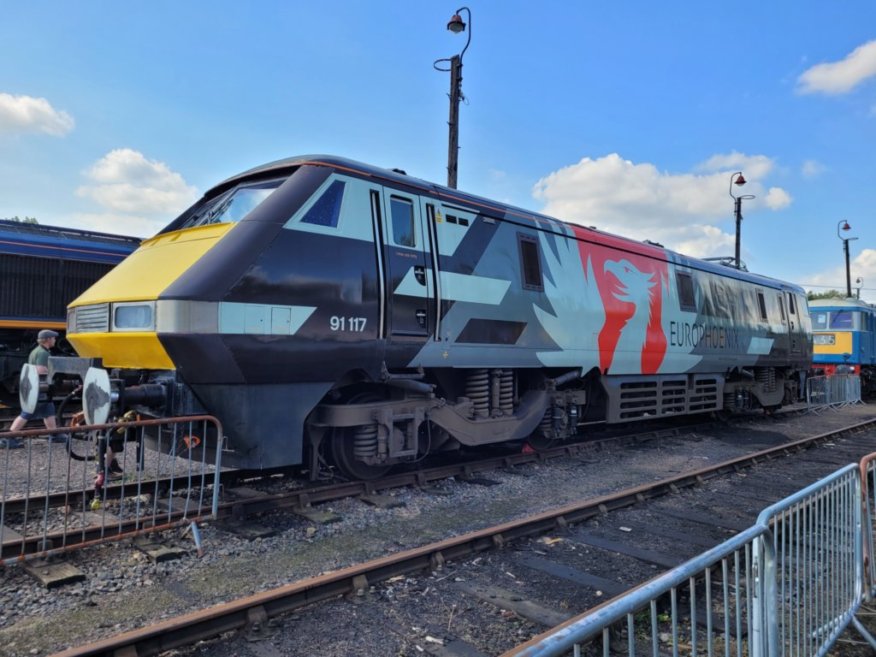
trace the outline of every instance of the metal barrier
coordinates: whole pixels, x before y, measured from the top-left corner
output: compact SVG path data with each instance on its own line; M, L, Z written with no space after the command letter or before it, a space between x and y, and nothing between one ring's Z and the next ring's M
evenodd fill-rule
M836 407L862 403L861 378L856 375L835 375L833 376L817 376L809 377L806 381L806 397L808 406L813 408Z
M876 513L876 453L867 456L860 462L860 474L863 482L864 502L864 561L866 580L865 584L866 588L865 593L868 598L876 597L876 559L874 559L874 546L876 542L873 514Z
M601 643L602 653L653 654L664 654L671 647L673 656L677 657L682 646L685 652L696 656L703 647L710 656L716 651L728 655L753 655L759 638L750 633L750 621L758 604L753 558L756 543L767 530L762 527L752 527L724 543L646 583L629 594L610 602L575 620L534 644L508 654L530 657L539 656L581 655L582 645L594 642Z
M5 445L0 448L0 566L191 523L195 543L199 542L196 522L218 514L222 426L213 416L188 417L0 433ZM40 436L61 436L60 443ZM14 439L21 439L23 446L16 450Z
M764 655L824 655L851 621L863 602L863 580L862 487L858 465L851 464L826 478L767 508L758 516L757 525L771 529L754 561L762 563L765 615L754 620L764 622L770 642Z
M875 554L872 515L876 454L858 465L851 464L761 512L755 525L728 541L650 581L627 594L589 612L509 652L503 657L581 655L585 645L601 643L601 654L699 655L703 648L709 656L797 657L824 656L845 628L852 624L876 651L876 641L855 617L867 594L876 593L876 567L870 563L865 587L864 554ZM871 486L864 486L861 473L867 473Z

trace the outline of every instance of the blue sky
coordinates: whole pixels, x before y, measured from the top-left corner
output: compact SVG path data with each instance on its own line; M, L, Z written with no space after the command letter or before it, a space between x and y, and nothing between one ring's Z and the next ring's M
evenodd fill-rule
M695 256L732 255L734 247L733 201L728 194L732 173L742 170L749 183L740 192L757 197L743 202L742 255L750 270L800 283L810 289L845 288L845 271L837 224L844 219L851 225L852 280L863 278L862 297L876 303L876 156L876 4L869 0L838 2L584 2L471 1L471 44L464 58L458 188L638 239L650 239ZM82 3L38 1L0 5L0 217L35 216L40 222L146 236L156 231L212 184L254 165L297 154L328 153L405 171L413 176L445 182L449 74L434 71L432 61L458 53L467 38L445 30L457 6L433 1L216 2Z

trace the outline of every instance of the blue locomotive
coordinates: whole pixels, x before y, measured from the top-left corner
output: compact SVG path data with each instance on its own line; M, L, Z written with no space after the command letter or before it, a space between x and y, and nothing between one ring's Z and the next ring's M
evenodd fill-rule
M876 393L876 307L860 300L850 298L846 299L820 299L809 302L813 331L813 368L829 377L840 372L861 376L862 392L870 394Z
M49 328L62 332L66 325L66 306L128 255L139 245L140 240L135 238L75 229L5 220L0 220L0 279L3 283L0 298L0 398L9 401L15 399L19 371L36 341L36 334L40 329Z
M121 415L125 404L145 416L164 417L210 412L221 419L227 438L224 464L266 468L303 464L314 474L329 461L350 477L369 478L433 452L508 441L548 442L567 439L587 421L620 422L723 410L774 408L798 398L800 381L811 361L811 332L804 292L799 286L677 254L654 244L621 238L379 168L331 156L302 156L257 167L219 184L70 305L67 332L82 360L51 359L50 374L87 373L83 402L91 418Z

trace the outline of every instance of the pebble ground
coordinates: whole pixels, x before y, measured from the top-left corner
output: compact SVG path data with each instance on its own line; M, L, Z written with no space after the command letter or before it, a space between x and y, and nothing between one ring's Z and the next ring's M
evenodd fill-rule
M558 506L705 466L784 441L794 440L876 416L876 406L867 405L814 415L805 415L735 427L721 427L626 448L612 447L591 452L581 458L524 466L512 472L498 471L484 475L500 485L482 486L447 480L429 490L405 489L384 492L404 503L400 508L378 509L351 498L327 505L342 521L319 526L291 513L273 513L257 520L276 532L268 538L249 540L211 524L200 528L205 554L198 558L191 537L180 531L164 537L187 551L180 559L156 564L126 541L72 553L68 560L86 573L86 582L47 591L17 566L0 571L0 655L12 657L47 654L189 612L373 558ZM417 620L400 611L396 628L368 623L368 601L340 599L312 610L305 609L283 621L283 631L248 648L246 653L214 641L185 654L240 655L421 655L428 646L429 627L417 627ZM511 618L508 635L495 638L495 653L505 648L509 639L522 642L534 628ZM417 595L401 581L380 590L407 599ZM435 602L434 621L441 625L454 613ZM422 646L410 640L420 631ZM327 635L337 638L328 652ZM450 564L446 575L461 567Z

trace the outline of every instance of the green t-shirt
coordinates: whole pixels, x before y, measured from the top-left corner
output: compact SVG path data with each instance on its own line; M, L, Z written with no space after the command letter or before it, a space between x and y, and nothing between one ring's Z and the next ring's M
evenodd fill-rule
M28 364L47 367L50 354L49 350L48 350L41 345L38 345L30 354L28 360Z

